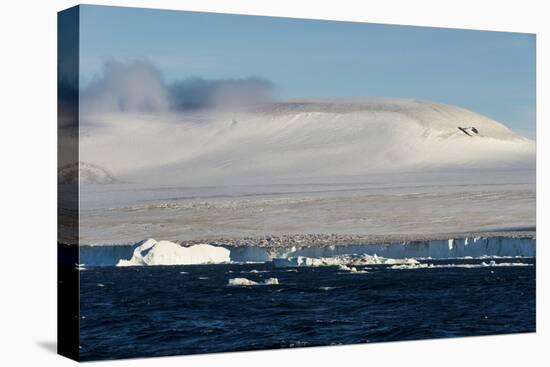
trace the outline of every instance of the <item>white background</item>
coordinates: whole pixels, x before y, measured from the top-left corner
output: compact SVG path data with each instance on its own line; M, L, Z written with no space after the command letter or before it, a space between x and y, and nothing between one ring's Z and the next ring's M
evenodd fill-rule
M56 12L78 3L76 1L4 1L1 6L0 35L1 68L0 139L1 174L0 179L0 239L0 364L7 366L39 364L62 366L74 363L55 354L56 326ZM537 131L538 159L537 226L538 230L537 305L537 334L490 337L481 337L322 348L307 348L277 351L129 360L108 363L129 366L174 366L184 364L188 366L251 366L308 364L328 365L359 364L410 365L435 366L492 365L496 366L541 365L550 363L549 310L548 242L548 168L543 167L548 157L548 109L549 95L550 39L548 10L544 9L545 1L407 0L350 1L344 0L322 1L251 0L137 1L95 1L96 4L134 6L297 17L512 31L537 33Z

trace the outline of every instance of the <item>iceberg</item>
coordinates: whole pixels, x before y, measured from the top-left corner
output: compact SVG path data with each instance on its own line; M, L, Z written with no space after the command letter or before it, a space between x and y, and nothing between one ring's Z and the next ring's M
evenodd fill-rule
M168 241L157 241L153 239L149 239L140 246L135 249L130 260L120 259L116 266L132 266L155 265L182 265L222 263L230 261L230 251L224 248L205 244L199 244L187 247Z

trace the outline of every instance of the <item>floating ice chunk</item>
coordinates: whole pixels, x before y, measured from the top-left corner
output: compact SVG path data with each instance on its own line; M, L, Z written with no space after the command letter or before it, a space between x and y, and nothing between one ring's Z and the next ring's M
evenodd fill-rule
M262 282L257 282L250 280L246 278L230 278L228 282L229 287L230 286L245 286L266 285L278 285L279 283L278 279L276 278L269 278L265 280Z
M412 258L404 259L394 259L390 258L388 259L383 259L383 261L379 263L381 263L387 265L397 265L401 264L406 265L415 265L419 264L418 260Z
M277 258L273 259L273 264L277 267L299 267L310 266L314 267L321 266L338 266L340 271L352 271L350 267L356 266L375 265L391 265L406 264L411 265L418 264L417 260L411 258L399 259L386 258L377 256L376 254L372 256L364 254L362 255L345 255L339 256L314 258L298 256L299 257Z
M116 266L131 266L154 265L181 265L222 263L230 261L230 251L226 248L205 244L199 244L187 247L168 241L157 241L153 239L149 239L135 249L130 260L121 259Z
M430 267L429 264L403 264L399 265L394 265L389 268L391 269L419 269L426 268Z
M338 269L341 271L345 271L350 273L351 274L365 274L369 272L365 270L359 270L354 266L348 267L350 266L343 265L339 265Z
M248 286L257 285L258 283L254 281L250 280L246 278L233 278L228 280L228 285L233 286Z
M279 283L278 279L273 277L264 280L263 284L268 285L278 285Z
M245 270L239 272L242 273L249 273L253 274L266 273L270 271L266 270L261 270L253 269L249 271Z

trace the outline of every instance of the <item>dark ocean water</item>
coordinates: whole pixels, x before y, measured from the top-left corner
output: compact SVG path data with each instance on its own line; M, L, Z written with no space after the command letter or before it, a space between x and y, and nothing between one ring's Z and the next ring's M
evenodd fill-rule
M80 351L82 360L90 360L172 355L342 344L528 332L534 332L536 326L535 293L536 289L535 266L417 269L398 270L383 266L369 266L367 275L342 272L336 267L296 268L274 268L269 264L237 265L165 266L120 268L112 267L90 268L80 273L81 290ZM281 285L262 285L247 287L227 286L228 279L239 277L260 281L272 277L277 277ZM480 260L432 261L436 264L482 263ZM534 264L534 259L507 259L496 262L518 262Z

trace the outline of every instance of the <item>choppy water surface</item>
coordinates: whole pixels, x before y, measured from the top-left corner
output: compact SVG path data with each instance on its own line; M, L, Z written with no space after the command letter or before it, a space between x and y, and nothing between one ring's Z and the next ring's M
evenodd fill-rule
M495 263L520 263L527 266L480 266L483 260L430 260L429 264L454 266L410 269L393 269L388 266L369 266L354 273L331 267L275 268L270 264L131 267L127 268L107 267L88 268L80 273L81 284L81 359L88 360L203 353L290 347L357 343L526 332L534 332L536 327L535 294L535 259L498 259ZM269 278L278 278L279 285L227 286L231 278L245 278L260 283ZM477 265L473 267L455 266L464 264Z

